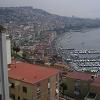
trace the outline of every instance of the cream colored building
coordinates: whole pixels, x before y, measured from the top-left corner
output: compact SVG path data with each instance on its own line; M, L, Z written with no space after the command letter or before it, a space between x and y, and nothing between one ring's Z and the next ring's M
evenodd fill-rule
M11 64L11 42L9 36L10 35L6 35L6 43L7 55L7 64Z
M14 64L9 66L9 83L11 84L10 89L10 97L14 100L58 100L59 96L59 71L56 69L43 67L43 66L27 64L28 63L16 63L16 67Z

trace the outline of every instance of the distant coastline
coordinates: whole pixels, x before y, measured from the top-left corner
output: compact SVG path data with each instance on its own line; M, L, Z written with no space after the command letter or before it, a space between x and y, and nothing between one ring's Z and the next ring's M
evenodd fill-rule
M99 45L100 39L99 40L100 34L100 28L88 28L90 29L86 29L77 31L66 32L61 35L58 36L56 40L57 46L58 49L59 47L66 48L74 48L74 47L78 49L78 48L81 49L81 48L84 49L82 48L87 49L85 48L90 49L99 49L100 47Z

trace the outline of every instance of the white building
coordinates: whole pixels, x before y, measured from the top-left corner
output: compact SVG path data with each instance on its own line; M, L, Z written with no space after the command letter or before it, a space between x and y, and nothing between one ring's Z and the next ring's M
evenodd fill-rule
M9 95L8 80L8 71L7 64L9 64L11 59L11 58L10 54L11 56L10 48L9 50L10 46L9 48L10 44L10 42L7 38L6 40L6 34L4 33L0 33L0 100L9 100ZM7 62L7 57L9 58ZM6 46L7 44L7 48ZM8 57L10 56L10 58ZM7 55L8 53L8 56Z
M10 35L6 35L6 43L7 55L7 64L11 64L11 42L9 36Z

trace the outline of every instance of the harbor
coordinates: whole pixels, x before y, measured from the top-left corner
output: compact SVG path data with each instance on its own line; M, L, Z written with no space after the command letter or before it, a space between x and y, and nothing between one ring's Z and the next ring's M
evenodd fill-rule
M56 49L58 54L58 55L62 57L62 60L64 64L68 64L68 62L71 66L72 71L73 70L80 71L98 72L100 69L100 50L99 43L100 41L98 37L100 36L100 29L92 29L92 32L91 30L89 31L84 32L86 33L77 32L69 33L65 33L64 36L62 36L58 39L56 43L57 43Z

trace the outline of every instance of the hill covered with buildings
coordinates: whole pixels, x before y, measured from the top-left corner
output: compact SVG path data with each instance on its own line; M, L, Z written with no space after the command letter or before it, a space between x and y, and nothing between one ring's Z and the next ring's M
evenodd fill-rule
M88 19L78 18L71 16L73 17L58 16L60 15L51 14L45 11L40 9L36 9L31 7L0 7L0 24L4 25L7 30L7 32L11 35L12 39L13 40L14 40L20 45L26 44L27 45L34 44L35 41L36 43L36 39L38 39L42 36L40 35L46 31L54 31L58 34L65 33L66 31L73 30L78 30L90 28L95 28L100 27L100 19Z
M0 7L0 23L9 23L24 24L36 24L35 27L36 25L42 29L40 30L50 30L59 29L70 28L68 27L75 29L83 28L88 27L88 28L91 27L91 28L98 27L100 26L100 20L98 19L88 19L88 18L86 19L74 17L73 16L71 17L60 16L53 14L51 14L45 11L40 9L36 9L31 7Z

